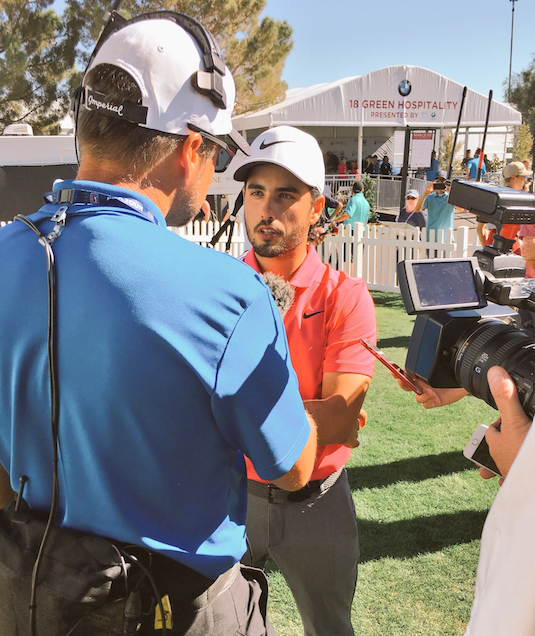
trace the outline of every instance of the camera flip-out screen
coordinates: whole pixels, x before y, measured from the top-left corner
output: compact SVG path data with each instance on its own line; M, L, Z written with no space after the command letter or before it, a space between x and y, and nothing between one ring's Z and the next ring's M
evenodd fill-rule
M407 260L398 263L398 275L400 288L407 313L412 314L423 313L438 310L450 310L472 309L484 307L487 303L483 291L483 284L477 270L477 258L472 258L460 259Z

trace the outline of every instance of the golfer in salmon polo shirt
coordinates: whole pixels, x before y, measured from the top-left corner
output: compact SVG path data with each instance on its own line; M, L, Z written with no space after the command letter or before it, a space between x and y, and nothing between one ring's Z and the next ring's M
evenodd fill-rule
M253 247L243 260L260 273L271 272L281 277L295 292L293 303L284 317L292 364L298 376L300 393L307 411L312 414L318 429L318 453L311 481L298 492L287 493L261 480L248 460L248 499L247 530L250 548L243 559L263 568L269 556L275 561L291 589L303 622L305 636L347 636L352 634L351 607L356 585L359 548L355 510L344 464L358 443L359 413L373 373L373 357L357 341L362 338L376 342L376 327L373 301L362 279L353 278L322 263L315 249L307 244L308 229L319 219L324 203L324 162L319 146L313 137L295 128L281 125L262 133L252 144L252 154L239 162L233 178L244 183L244 208L247 233Z

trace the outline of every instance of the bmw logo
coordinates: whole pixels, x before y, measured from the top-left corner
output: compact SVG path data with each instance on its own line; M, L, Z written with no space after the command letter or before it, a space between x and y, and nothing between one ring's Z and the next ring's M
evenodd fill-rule
M398 91L401 96L406 97L409 95L412 89L411 82L406 79L405 79L399 84L398 89Z
M431 115L432 118L436 116L436 113L434 112L432 112Z

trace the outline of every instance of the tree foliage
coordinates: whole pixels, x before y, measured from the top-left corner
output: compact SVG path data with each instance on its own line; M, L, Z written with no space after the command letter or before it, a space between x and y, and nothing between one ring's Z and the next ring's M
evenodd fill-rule
M291 28L286 21L279 21L265 16L260 22L260 16L266 5L266 0L126 0L120 12L126 17L136 16L142 13L164 9L183 12L197 19L216 37L224 58L234 77L237 93L236 114L266 107L283 99L288 85L280 79L284 63L293 45ZM98 0L71 0L77 3L79 13L87 25L81 40L86 49L90 49L99 32L104 14L109 5Z
M79 21L68 4L62 20L51 7L51 0L36 0L30 2L23 0L0 0L0 127L23 121L32 125L36 132L45 132L65 114L68 108L66 80L72 70L75 60L75 52L80 26Z
M59 17L52 7L52 0L0 0L0 127L17 122L29 122L37 133L49 132L68 110L69 95L80 80L80 76L102 26L104 16L110 5L102 0L67 0L63 15ZM281 79L284 62L292 47L292 30L286 21L278 21L268 17L259 20L267 0L131 0L126 0L121 12L126 17L163 9L181 11L196 18L214 34L236 82L237 94L236 112L240 113L265 107L283 99L287 86Z
M375 191L375 181L369 174L365 173L362 178L363 188L363 193L365 198L369 204L370 208L368 222L375 222L379 220L379 216L376 210Z
M525 123L522 123L515 135L513 146L513 161L522 161L529 157L531 154L533 146L533 135L531 134L529 126Z
M508 96L508 101L516 107L522 114L524 122L528 124L532 135L535 135L535 54L532 60L528 67L519 73L515 73L512 78L510 94Z
M283 99L288 85L280 79L284 63L293 45L291 28L286 21L278 21L266 16L259 23L260 15L266 6L266 0L178 0L174 3L163 0L138 0L137 6L129 8L132 14L162 8L166 8L181 11L199 20L217 39L224 58L235 80L237 93L236 114L266 107Z
M438 158L439 169L448 171L452 152L455 135L454 130L445 128L441 134ZM455 153L452 168L453 172L462 172L461 159L459 159L459 155L465 143L458 137L455 149Z

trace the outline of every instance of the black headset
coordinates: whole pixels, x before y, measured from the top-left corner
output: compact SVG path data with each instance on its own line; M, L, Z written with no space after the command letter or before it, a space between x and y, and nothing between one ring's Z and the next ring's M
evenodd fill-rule
M194 40L201 50L204 69L196 71L191 78L192 84L195 90L209 98L218 109L227 109L227 98L223 84L223 78L226 72L226 66L217 43L212 34L195 19L183 13L168 11L160 11L143 14L129 20L120 15L117 10L113 8L90 57L84 73L84 77L98 52L104 43L112 34L129 25L138 22L153 19L168 19L183 28ZM114 110L106 110L105 114L138 124L146 123L147 108L139 104L131 102L121 102L116 99L111 99L84 86L82 78L82 83L74 92L71 105L77 124L79 111L82 104L91 110L101 110L95 103L112 103L117 107L123 107L120 115ZM119 0L115 5L118 9L123 0Z

